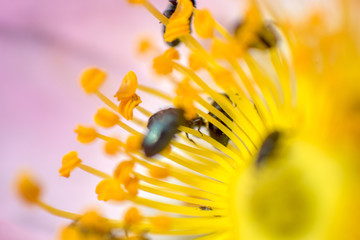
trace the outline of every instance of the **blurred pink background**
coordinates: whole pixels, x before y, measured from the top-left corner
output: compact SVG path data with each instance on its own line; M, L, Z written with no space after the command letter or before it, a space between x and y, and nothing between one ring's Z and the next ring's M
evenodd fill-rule
M75 171L69 179L59 178L58 171L62 156L70 150L77 150L85 162L91 158L91 165L110 172L114 164L110 161L102 161L103 155L99 146L82 146L77 143L73 129L77 123L93 124L93 115L98 107L102 105L96 97L85 95L77 82L82 70L89 66L97 66L107 70L111 78L103 90L112 94L120 84L122 78L130 69L137 73L140 83L149 85L149 62L141 61L135 57L134 42L138 33L152 33L162 46L161 28L158 22L143 8L129 5L125 0L96 1L92 0L61 1L49 0L19 0L15 1L2 1L0 12L0 77L2 85L0 89L1 119L0 129L1 133L0 156L0 239L14 240L19 239L54 239L60 226L69 222L53 216L36 207L29 207L17 198L13 185L15 174L22 169L31 169L42 184L44 189L43 200L60 208L78 213L97 201L94 188L98 180L80 171ZM221 23L239 11L233 7L235 0L225 2L204 0L198 2L199 7L209 6ZM154 4L163 12L167 4L166 0L152 0ZM115 210L114 215L121 214Z

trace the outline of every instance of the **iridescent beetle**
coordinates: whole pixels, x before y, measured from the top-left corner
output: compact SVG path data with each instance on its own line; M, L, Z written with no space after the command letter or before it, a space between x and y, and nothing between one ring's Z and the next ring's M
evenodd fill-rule
M191 120L186 120L184 116L184 110L177 108L169 108L157 112L149 118L147 126L149 130L142 143L142 146L146 156L149 157L153 156L161 151L166 148L174 136L175 134L179 132L178 127L182 125L191 128L198 127L199 131L201 127L206 125L204 120L200 117L197 117ZM187 138L193 142L189 137Z

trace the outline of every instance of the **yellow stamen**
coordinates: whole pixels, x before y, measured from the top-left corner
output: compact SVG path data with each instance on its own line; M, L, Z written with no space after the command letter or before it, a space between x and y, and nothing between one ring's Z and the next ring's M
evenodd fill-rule
M114 178L121 183L125 183L125 182L129 181L130 175L130 173L132 173L134 166L135 162L132 160L128 160L130 161L122 161L117 167L114 172Z
M125 76L122 81L121 85L119 89L114 96L115 97L116 97L118 101L121 101L127 99L131 97L135 94L138 84L137 78L136 74L132 71L129 71Z
M151 219L151 223L156 230L163 231L169 230L171 227L172 219L169 217L164 215L160 215Z
M108 140L107 140L104 146L104 149L107 154L112 156L115 155L121 151L121 145L117 139L111 138Z
M138 135L132 135L127 138L126 145L125 147L127 151L134 152L136 152L140 150L141 149L141 145L142 143L143 137Z
M133 109L139 105L142 102L140 97L136 94L135 94L130 97L121 101L119 107L119 112L124 118L128 120L132 120L133 118Z
M196 33L201 37L204 38L209 38L213 37L214 33L214 30L215 22L209 10L205 9L203 10L199 10L195 11L194 21L194 25Z
M117 115L105 108L102 108L98 110L94 117L95 122L100 126L108 128L113 126L116 125L119 120L119 116Z
M85 71L82 75L80 81L81 84L86 93L90 94L91 93L95 93L102 84L106 77L106 73L97 68L90 68L86 70Z
M189 55L189 67L194 71L196 71L205 67L206 65L202 57L199 53L195 52L194 52Z
M41 194L41 188L40 186L34 178L33 176L32 176L28 173L21 173L17 178L16 183L17 186L17 190L22 199L29 203L33 204L38 202Z
M166 178L170 175L170 172L168 168L164 167L160 167L152 165L149 168L149 173L151 177L157 178L161 179Z
M124 219L125 224L131 226L129 225L134 225L139 223L142 219L143 217L140 213L138 209L134 207L128 209L125 214Z
M132 197L136 197L138 193L139 187L139 179L136 177L131 177L127 180L129 181L126 181L124 185L126 190L127 190L128 194Z
M74 131L76 134L77 132L77 140L82 143L89 143L95 140L97 136L97 133L95 129L91 127L87 127L79 125Z
M59 170L60 176L62 176L68 178L73 169L74 169L80 165L82 161L81 160L78 156L77 152L73 151L71 151L62 158L62 165L60 169Z
M164 36L165 41L167 42L171 42L180 37L186 34L190 33L190 28L189 19L193 11L193 5L191 1L189 0L179 0L175 11L170 18L168 23L166 26L166 30Z
M98 200L102 201L106 201L111 200L121 201L126 199L126 195L124 191L120 186L120 184L114 179L103 179L96 187L95 193L98 194Z

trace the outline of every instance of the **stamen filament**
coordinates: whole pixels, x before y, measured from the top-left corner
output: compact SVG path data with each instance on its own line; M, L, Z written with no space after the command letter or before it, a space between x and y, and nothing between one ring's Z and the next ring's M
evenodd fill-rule
M178 193L182 193L201 199L207 199L211 201L223 201L222 197L213 193L208 192L198 189L175 184L159 180L159 179L148 177L144 175L135 172L135 176L139 178L141 180L150 184L161 187L166 188L167 191L173 191Z
M106 173L89 166L84 164L80 164L79 167L81 169L85 171L98 177L106 179L107 178L111 178L111 175L110 175Z
M46 211L56 216L69 219L74 220L78 219L81 215L77 214L62 210L58 209L47 204L39 200L38 199L37 204Z
M199 208L195 207L190 207L172 204L165 203L152 200L140 197L136 197L130 200L135 203L138 204L152 208L157 209L161 211L175 213L183 215L192 216L199 216L210 217L216 215L221 215L219 216L225 215L225 211L223 210L215 209L211 211L204 211Z
M173 193L163 190L163 189L152 186L150 187L143 184L139 185L139 189L144 191L164 197L173 199L187 203L194 204L200 206L209 206L215 208L225 208L225 206L224 202L214 202L206 200L199 199L189 196L185 196Z
M156 96L164 99L168 101L172 102L172 97L169 97L171 96L167 94L156 89L149 87L141 85L138 85L138 89L140 90Z
M166 17L152 5L149 1L145 0L143 4L146 9L156 18L163 24L166 26L168 23L168 18Z

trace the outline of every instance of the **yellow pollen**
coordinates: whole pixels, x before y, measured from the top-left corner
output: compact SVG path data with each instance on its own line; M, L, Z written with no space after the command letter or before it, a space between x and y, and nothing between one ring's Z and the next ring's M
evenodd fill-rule
M77 140L82 143L89 143L93 141L97 138L97 133L95 129L91 127L87 127L79 125L74 131L76 134L77 132Z
M232 87L236 87L237 85L235 80L231 72L228 70L222 67L218 67L213 69L212 68L211 73L213 78L219 86L220 86L224 89L229 89Z
M17 187L17 190L19 194L26 202L31 203L37 203L41 194L41 188L40 186L32 176L28 173L23 173L18 176L16 183Z
M79 240L83 239L83 236L80 230L74 227L70 226L62 229L60 235L60 240Z
M189 79L185 78L182 82L178 84L176 91L177 96L174 100L174 104L177 108L181 108L185 111L185 115L184 115L186 119L190 120L196 117L197 115L197 111L195 105L194 107L194 103L198 98L198 91L191 86L189 82Z
M137 76L136 75L133 71L129 71L125 76L122 81L121 85L119 89L114 96L115 97L116 97L118 101L123 101L121 100L127 99L131 97L135 94L138 84Z
M137 224L141 221L143 217L140 213L139 210L135 207L131 207L133 208L128 209L125 214L124 217L124 221L126 225L133 225Z
M118 182L114 179L104 179L96 186L96 190L95 191L97 195L98 193L98 200L102 201L106 201L111 200L121 201L126 199L126 195L124 191L121 187L119 182Z
M79 222L83 228L90 229L97 231L95 232L100 232L104 233L108 231L109 231L109 227L110 227L106 218L102 217L99 213L93 210L86 212L79 220Z
M152 41L149 37L143 37L138 40L136 48L138 53L139 54L144 55L142 54L146 54L152 51L156 50L156 45L155 47Z
M189 19L193 11L193 5L191 1L189 0L179 0L175 11L171 17L170 17L164 34L164 38L166 42L171 42L178 38L187 34L190 33L190 26Z
M133 112L134 108L138 106L142 101L140 97L136 94L135 94L130 97L121 101L119 107L119 113L127 120L132 120L133 118Z
M209 10L205 9L203 10L197 10L195 13L194 20L194 24L195 30L198 35L203 38L210 38L214 36L214 33L215 21L212 16Z
M145 0L127 0L129 3L134 4L143 4L147 1Z
M168 57L168 58L172 60L176 60L180 59L180 57L179 52L174 48L172 47L168 49L164 52L163 56L164 55Z
M113 127L113 126L117 124L119 120L119 116L115 114L109 110L105 108L102 108L98 110L94 117L95 122L100 126L107 128Z
M156 178L160 179L167 178L170 174L170 170L166 167L159 167L154 165L150 165L149 168L149 172L150 176Z
M140 150L141 149L141 145L142 143L143 137L139 135L132 135L127 138L125 147L127 151L132 152L136 152Z
M82 161L80 160L82 159L78 158L78 155L76 151L72 151L62 157L62 165L60 169L59 170L60 176L62 176L68 178L73 170L80 165Z
M97 91L104 81L106 77L106 73L97 68L90 68L86 70L85 70L81 77L80 81L81 85L85 91L86 93L91 94L89 93L94 93Z
M109 138L105 143L104 148L105 152L109 155L115 155L121 151L121 145L118 140L113 138Z
M170 229L172 224L172 219L169 217L164 215L161 215L151 218L151 223L154 228L161 232L164 231L166 231Z
M167 75L173 72L173 66L171 56L168 56L167 54L163 54L153 59L153 68L157 74L163 75Z
M189 67L194 71L196 71L205 67L206 65L205 61L203 59L202 55L197 52L192 52L189 56Z
M139 179L136 177L130 177L124 184L125 188L130 196L135 197L137 196L139 187Z
M135 162L133 160L129 160L127 161L122 161L117 167L114 172L114 178L121 183L124 183L128 181L133 170Z

